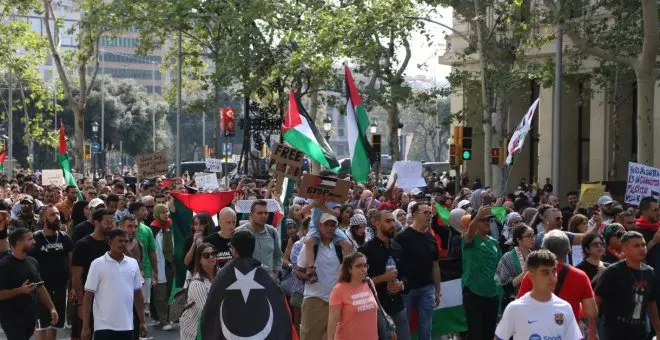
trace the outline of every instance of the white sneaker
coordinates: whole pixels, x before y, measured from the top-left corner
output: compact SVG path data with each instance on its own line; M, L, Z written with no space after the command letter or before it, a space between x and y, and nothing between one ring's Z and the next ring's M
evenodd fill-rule
M167 324L163 326L162 329L164 331L169 331L173 330L173 326L171 324Z

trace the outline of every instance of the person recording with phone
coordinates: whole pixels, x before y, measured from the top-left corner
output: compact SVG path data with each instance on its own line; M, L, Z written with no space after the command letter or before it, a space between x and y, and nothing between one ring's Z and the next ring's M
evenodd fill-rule
M56 325L60 319L55 307L49 295L44 286L43 281L40 275L38 262L27 254L34 247L35 241L31 232L25 228L17 228L9 236L9 243L12 248L12 253L0 262L0 323L5 333L7 340L29 340L34 333L36 324L37 298L46 308L50 313L51 324Z

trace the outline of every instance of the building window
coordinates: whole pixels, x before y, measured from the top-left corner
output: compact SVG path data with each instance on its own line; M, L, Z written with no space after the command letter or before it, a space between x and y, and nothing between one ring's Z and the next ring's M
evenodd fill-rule
M119 78L142 79L152 79L152 77L157 80L161 80L161 71L155 71L155 74L153 71L149 70L126 69L124 68L120 69L116 68L105 68L104 72L114 78ZM93 69L88 69L90 74L93 72Z
M112 53L106 52L103 56L103 60L106 62L133 63L131 64L151 64L155 62L159 64L163 61L161 56L142 56L134 54L130 55L125 55L116 53Z

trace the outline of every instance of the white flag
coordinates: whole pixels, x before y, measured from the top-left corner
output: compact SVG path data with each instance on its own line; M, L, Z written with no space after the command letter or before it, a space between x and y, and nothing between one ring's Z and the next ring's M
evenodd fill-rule
M538 97L530 107L515 131L512 136L509 142L506 162L509 166L513 164L513 157L514 153L521 149L523 146L525 138L531 127L533 117L539 103L540 99Z

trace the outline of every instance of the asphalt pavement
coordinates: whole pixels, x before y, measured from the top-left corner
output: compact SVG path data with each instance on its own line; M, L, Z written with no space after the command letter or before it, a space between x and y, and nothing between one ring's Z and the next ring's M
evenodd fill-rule
M179 340L179 330L177 326L171 331L162 331L159 327L155 327L152 325L148 327L148 335L147 339L154 340ZM66 329L58 330L57 340L70 340L70 329L64 328ZM4 340L7 339L2 329L0 327L0 340ZM31 340L35 340L34 335Z

